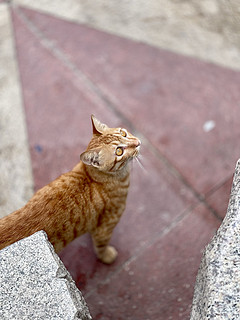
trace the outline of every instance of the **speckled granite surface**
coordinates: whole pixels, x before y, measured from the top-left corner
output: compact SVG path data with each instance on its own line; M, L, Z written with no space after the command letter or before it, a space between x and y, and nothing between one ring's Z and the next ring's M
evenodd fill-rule
M70 319L78 319L85 320L92 319L81 293L76 287L71 277L58 257L55 253L52 246L47 240L46 234L42 231L40 231L31 236L20 241L0 251L0 319L5 320L34 319L38 320L43 319Z
M202 259L196 282L191 316L191 320L205 319L234 320L240 319L240 160L238 160L236 167L227 214L221 226L209 245L207 246Z

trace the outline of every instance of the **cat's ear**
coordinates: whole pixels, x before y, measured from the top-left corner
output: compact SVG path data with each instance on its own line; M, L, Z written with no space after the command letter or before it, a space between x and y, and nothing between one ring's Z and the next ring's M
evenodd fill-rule
M104 129L108 129L108 126L102 123L93 115L91 115L92 124L93 130L93 134L99 135L103 133L106 130Z
M89 165L91 165L98 168L99 166L100 168L101 162L100 164L99 150L89 150L84 152L80 155L80 159L84 164Z

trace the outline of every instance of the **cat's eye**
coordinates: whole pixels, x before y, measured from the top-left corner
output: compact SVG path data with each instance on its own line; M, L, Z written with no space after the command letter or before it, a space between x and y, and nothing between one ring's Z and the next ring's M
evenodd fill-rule
M126 137L127 136L127 132L124 130L122 128L120 132L123 137Z
M116 150L116 155L119 156L123 155L124 152L124 148L122 147L117 147Z

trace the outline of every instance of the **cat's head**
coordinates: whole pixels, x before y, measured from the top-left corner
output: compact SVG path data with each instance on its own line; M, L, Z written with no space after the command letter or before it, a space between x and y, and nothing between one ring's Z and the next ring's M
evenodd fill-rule
M93 136L88 146L86 151L80 155L81 161L87 165L92 166L104 172L113 173L118 171L122 169L126 166L128 162L139 154L140 146L141 143L139 139L134 136L125 129L121 128L110 128L106 125L102 123L98 120L92 115Z

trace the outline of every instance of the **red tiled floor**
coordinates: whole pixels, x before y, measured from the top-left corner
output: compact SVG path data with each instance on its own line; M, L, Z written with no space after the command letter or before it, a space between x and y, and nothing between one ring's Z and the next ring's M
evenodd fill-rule
M172 163L198 192L205 194L232 173L239 154L235 144L240 138L240 129L238 122L240 111L238 104L240 97L239 85L240 79L240 72L236 72L158 49L121 38L110 36L105 33L57 19L28 10L23 11L41 31L69 56L78 69L86 73L93 82L98 85L107 96L114 99L120 112L130 119ZM211 132L205 133L202 126L207 120L215 120L216 126Z
M144 170L133 164L132 181L126 211L114 233L112 243L119 249L119 257L113 265L106 266L96 261L89 236L84 236L70 244L60 255L65 264L85 296L95 319L186 319L192 299L193 288L202 250L220 223L201 201L195 191L204 194L227 179L234 170L237 148L232 148L240 132L236 121L240 111L234 106L240 94L237 89L240 74L111 35L29 10L20 10L32 20L32 26L22 19L17 8L12 8L12 14L28 129L35 184L36 189L47 183L61 173L70 169L79 159L79 155L87 144L91 134L90 113L94 114L110 126L127 126L145 136L142 150ZM227 201L225 184L221 186L206 199L219 214ZM217 127L205 134L202 127L206 120L214 120ZM39 39L35 26L44 32ZM49 39L58 45L51 48Z
M164 320L171 319L188 319L190 310L194 282L196 275L196 271L200 262L203 246L206 245L206 239L212 236L218 224L215 218L211 217L203 207L199 207L186 217L178 225L162 238L157 241L110 278L97 285L92 293L86 295L86 299L92 313L94 319L125 319L137 319L141 320L152 319Z

